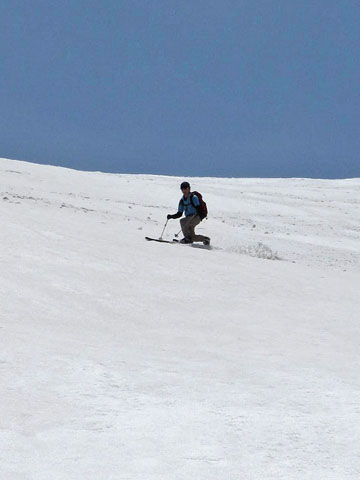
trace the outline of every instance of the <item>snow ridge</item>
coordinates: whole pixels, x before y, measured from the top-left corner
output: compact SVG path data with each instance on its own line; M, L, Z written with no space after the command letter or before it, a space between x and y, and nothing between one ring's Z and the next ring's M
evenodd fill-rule
M179 200L180 178L157 176L92 173L1 159L0 212L1 216L0 325L0 477L4 479L49 480L170 479L319 480L357 480L360 474L359 449L360 402L359 355L360 214L360 180L254 179L192 178L192 186L203 194L209 209L209 219L201 223L198 231L211 237L213 250L146 242L143 236L159 237L168 213L174 213ZM164 236L170 239L179 231L178 221L169 221Z

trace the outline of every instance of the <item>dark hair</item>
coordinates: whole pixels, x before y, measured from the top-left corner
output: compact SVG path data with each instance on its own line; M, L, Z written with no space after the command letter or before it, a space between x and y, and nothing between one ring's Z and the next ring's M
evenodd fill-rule
M190 186L189 182L185 182L187 181L183 182L182 181L180 188L181 190L186 188L190 188Z

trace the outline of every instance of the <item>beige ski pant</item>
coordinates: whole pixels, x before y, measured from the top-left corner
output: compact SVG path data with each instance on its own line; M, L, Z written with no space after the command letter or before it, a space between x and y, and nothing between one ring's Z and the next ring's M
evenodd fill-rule
M201 222L201 219L199 215L191 215L193 216L188 216L181 219L180 222L182 231L185 238L190 240L194 242L202 242L208 238L202 235L197 235L194 230L197 225Z

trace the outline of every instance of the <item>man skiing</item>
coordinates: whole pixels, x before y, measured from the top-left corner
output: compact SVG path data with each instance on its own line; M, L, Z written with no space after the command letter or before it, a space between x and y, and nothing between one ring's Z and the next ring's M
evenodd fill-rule
M195 234L195 228L202 220L200 200L196 194L191 192L190 185L188 182L182 182L180 188L183 194L182 198L180 199L177 213L172 215L168 213L167 220L180 218L185 211L185 217L180 220L181 227L184 237L180 242L184 243L203 242L204 245L210 245L210 237Z

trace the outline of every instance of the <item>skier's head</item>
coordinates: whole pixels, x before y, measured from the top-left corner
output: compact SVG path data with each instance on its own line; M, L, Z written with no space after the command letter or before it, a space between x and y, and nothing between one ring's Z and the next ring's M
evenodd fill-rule
M183 191L187 191L188 188L190 191L190 186L189 182L185 181L181 183L180 188Z

